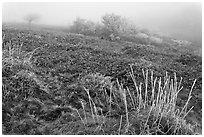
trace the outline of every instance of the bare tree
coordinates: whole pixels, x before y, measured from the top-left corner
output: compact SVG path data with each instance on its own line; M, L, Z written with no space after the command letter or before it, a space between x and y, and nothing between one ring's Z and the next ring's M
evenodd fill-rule
M25 19L28 23L30 29L31 26L31 23L36 20L40 18L41 17L37 14L28 14L28 15L24 17L24 21Z

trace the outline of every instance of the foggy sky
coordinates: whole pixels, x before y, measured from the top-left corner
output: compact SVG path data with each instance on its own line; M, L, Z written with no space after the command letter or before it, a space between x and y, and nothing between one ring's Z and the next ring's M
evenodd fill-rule
M39 24L58 25L67 25L72 23L72 21L79 17L99 22L101 21L101 16L107 13L114 13L126 17L131 20L136 24L143 27L169 35L177 36L183 39L202 40L202 3L127 3L122 2L120 3L87 3L3 3L2 16L2 22L25 22L23 18L28 14L33 13L40 15L40 19L35 22Z

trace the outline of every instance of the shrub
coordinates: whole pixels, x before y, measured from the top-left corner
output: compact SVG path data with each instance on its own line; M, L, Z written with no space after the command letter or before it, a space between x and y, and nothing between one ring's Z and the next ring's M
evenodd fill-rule
M117 35L119 32L121 28L122 24L122 17L118 15L116 15L112 13L113 14L107 14L102 17L102 22L104 25L104 27L112 33Z
M87 89L91 92L95 92L97 94L98 94L97 92L100 92L106 89L110 89L112 84L111 79L111 77L105 76L99 73L91 73L93 74L89 74L84 77L81 79L81 83L83 86L83 87Z
M87 20L79 18L77 18L74 22L72 26L70 26L69 30L71 31L69 32L76 33L87 35L94 36L96 31L97 26L96 25L94 22Z
M103 34L102 36L109 40L113 41L118 40L119 40L121 36L129 35L133 35L137 33L137 31L138 31L136 26L131 23L127 19L120 16L112 13L113 14L106 14L103 16L102 17L103 28L102 30Z

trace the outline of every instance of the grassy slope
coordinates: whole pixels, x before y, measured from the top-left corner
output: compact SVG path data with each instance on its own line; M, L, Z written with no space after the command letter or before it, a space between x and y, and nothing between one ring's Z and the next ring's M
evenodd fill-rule
M109 76L115 81L117 77L125 86L134 87L129 74L130 69L129 65L132 64L138 81L143 81L141 70L142 68L154 70L155 76L164 76L166 71L173 76L173 72L176 72L178 77L183 77L183 84L184 88L179 95L178 106L183 106L182 102L187 100L189 90L194 80L197 79L197 80L190 104L195 106L193 111L186 120L190 122L194 121L201 122L202 95L201 86L202 82L201 71L201 57L190 55L183 55L177 50L167 47L164 48L159 46L149 45L142 45L131 42L122 41L118 42L114 42L98 39L98 38L60 32L34 30L30 30L8 27L3 27L3 33L5 33L5 43L10 41L14 44L19 44L23 42L22 50L27 51L31 51L38 47L42 47L33 55L33 63L35 68L34 70L38 77L40 79L50 86L51 92L60 92L69 91L71 92L81 90L76 87L78 79L89 73L95 73L97 72ZM77 108L78 104L75 100L77 96L72 96L68 103ZM44 126L50 130L46 133L52 132L52 128L55 128L55 124L63 126L63 122L59 124L60 120L56 121L53 121L53 127ZM100 134L112 134L108 129L106 133L97 133ZM59 134L60 132L53 130L53 134ZM63 134L68 134L68 132L63 130ZM45 125L50 123L48 122L44 122ZM72 119L70 115L68 119ZM65 125L69 127L71 125ZM88 134L93 130L90 130ZM60 88L57 87L58 84Z

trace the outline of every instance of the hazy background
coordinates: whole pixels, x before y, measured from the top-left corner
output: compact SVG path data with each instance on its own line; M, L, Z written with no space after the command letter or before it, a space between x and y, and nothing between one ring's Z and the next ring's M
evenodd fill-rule
M119 3L84 3L3 3L2 16L3 22L25 22L23 18L28 14L35 13L40 15L40 19L34 23L52 25L67 26L71 24L77 17L79 17L92 20L97 22L101 22L101 16L107 13L114 13L126 17L132 21L139 26L158 32L162 32L163 34L178 38L179 39L184 39L197 42L201 47L202 35L202 3L127 3L123 2Z

